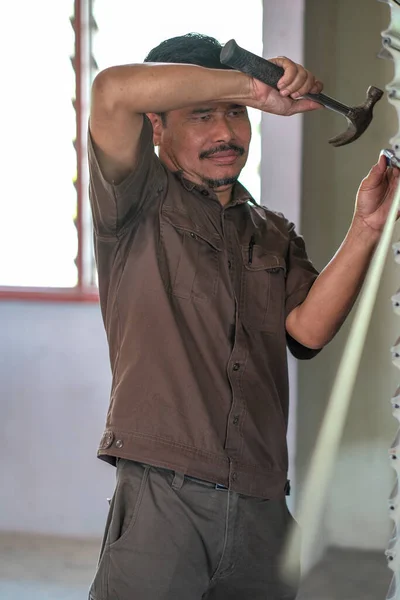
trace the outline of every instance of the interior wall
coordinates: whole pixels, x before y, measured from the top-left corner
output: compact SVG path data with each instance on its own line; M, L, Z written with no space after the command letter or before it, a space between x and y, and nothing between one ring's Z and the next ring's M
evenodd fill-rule
M390 399L398 384L398 373L391 363L390 348L398 336L400 324L392 312L390 298L398 288L400 273L390 253L382 280L369 332L329 495L323 527L325 534L319 548L328 544L369 549L384 549L387 545L391 527L387 507L394 477L388 458L388 450L397 429L397 423L391 415ZM358 186L398 128L397 115L385 97L376 106L374 118L369 128L359 140L347 146L335 149L328 144L328 139L346 128L346 119L329 111L323 110L305 116L302 197L302 230L311 257L318 268L322 269L331 258L345 236L353 214L355 196ZM381 46L381 31L389 25L389 6L374 0L306 0L305 27L305 65L325 83L324 92L352 106L361 103L370 84L384 89L393 77L392 62L376 58ZM298 486L301 488L349 330L351 317L335 339L316 359L299 365L298 436L296 463Z
M3 457L1 462L0 531L19 531L79 537L101 537L108 508L107 498L113 494L115 469L97 458L96 451L102 433L107 407L111 380L106 341L98 305L21 302L0 302L0 376L2 416L0 423L0 434Z

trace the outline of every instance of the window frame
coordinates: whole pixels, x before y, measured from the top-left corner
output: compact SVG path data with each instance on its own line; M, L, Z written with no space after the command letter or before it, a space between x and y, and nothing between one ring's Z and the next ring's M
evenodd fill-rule
M96 26L93 16L93 0L74 0L74 13L70 20L75 34L74 53L71 59L75 74L75 100L71 99L74 105L76 117L76 137L74 143L76 153L77 171L75 185L77 196L77 211L76 222L78 245L76 260L78 279L76 286L71 288L55 287L0 286L0 300L5 301L19 300L34 301L65 302L98 303L99 299L98 287L90 283L93 261L92 254L92 229L88 193L89 177L87 159L87 127L89 114L91 82L97 67L92 54L92 32Z

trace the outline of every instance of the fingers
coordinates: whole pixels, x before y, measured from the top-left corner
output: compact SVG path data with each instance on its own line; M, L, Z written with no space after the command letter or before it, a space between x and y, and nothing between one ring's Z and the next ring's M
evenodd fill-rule
M390 176L395 180L399 178L400 174L400 170L396 167L392 167Z
M379 158L376 164L374 165L373 165L365 179L371 178L382 178L389 170L387 163L387 161L385 155L381 154L380 154Z
M400 167L400 159L390 150L381 150L378 161L378 164L380 164L382 168L391 166L392 167L396 167L398 170Z
M315 78L315 76L301 65L296 63L285 57L278 57L270 61L281 66L284 70L284 74L278 83L278 88L282 96L290 96L295 99L299 98L305 94L310 93L320 93L323 88L323 84Z
M289 116L300 113L302 113L325 108L320 104L308 99L300 99L293 103L287 114Z
M378 162L372 167L371 172L375 170L378 173L382 176L385 175L387 176L389 182L392 182L393 180L397 180L400 174L400 170L395 166L389 162L389 165L387 158L382 152L379 157Z
M388 162L385 155L384 155L382 151L381 153L378 160L377 165L381 171L387 170L386 169Z
M386 185L388 184L392 187L397 186L400 173L400 170L396 167L387 166L386 158L384 154L381 154L376 164L371 169L366 177L362 180L360 188L363 191L374 189L386 181Z
M400 172L397 167L389 167L386 174L387 180L386 197L393 198L399 183L399 176Z
M388 169L388 175L389 185L392 187L397 187L399 180L400 170L396 167L392 167Z
M382 156L377 163L373 166L366 177L364 177L361 183L360 188L361 191L367 191L375 188L379 186L383 182L385 178L386 168L385 161L382 161Z
M293 99L297 99L304 95L308 93L318 93L322 88L321 81L319 87L316 83L314 75L299 65L298 64L299 70L298 75L295 79L291 85L289 91L290 91L292 87L296 87L300 82L301 80L299 76L303 77L306 76L303 84L297 90L290 93L290 95ZM313 91L311 90L319 90L317 91Z

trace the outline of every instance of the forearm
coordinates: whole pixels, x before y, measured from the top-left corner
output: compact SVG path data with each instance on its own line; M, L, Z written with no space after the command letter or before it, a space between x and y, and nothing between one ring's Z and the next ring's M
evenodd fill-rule
M309 348L321 348L329 342L339 330L354 304L357 298L369 267L370 262L379 239L379 234L357 224L353 224L340 248L334 257L321 273L312 287L305 301L289 315L286 324L288 333L298 341Z
M94 90L102 95L110 110L120 106L134 113L160 113L192 106L203 102L222 101L240 104L245 104L250 101L251 89L251 78L237 71L231 70L209 69L194 65L144 63L140 64L111 67L99 73L94 82Z

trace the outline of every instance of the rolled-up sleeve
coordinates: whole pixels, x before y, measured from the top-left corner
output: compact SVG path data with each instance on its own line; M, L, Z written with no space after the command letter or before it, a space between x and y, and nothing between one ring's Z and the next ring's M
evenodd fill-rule
M288 254L286 258L287 268L286 288L285 311L286 319L292 310L302 303L306 298L312 286L319 274L308 257L303 237L296 233L294 225L288 222L289 242ZM290 351L296 358L305 360L312 358L318 354L320 350L311 349L304 346L287 334L287 344Z
M145 115L139 143L139 162L135 169L122 182L117 185L109 182L105 179L98 161L90 131L88 131L88 161L90 178L89 183L89 195L92 212L94 229L98 236L117 237L122 234L127 224L134 220L151 200L162 185L166 177L160 161L155 153L152 138L152 126L150 121Z

